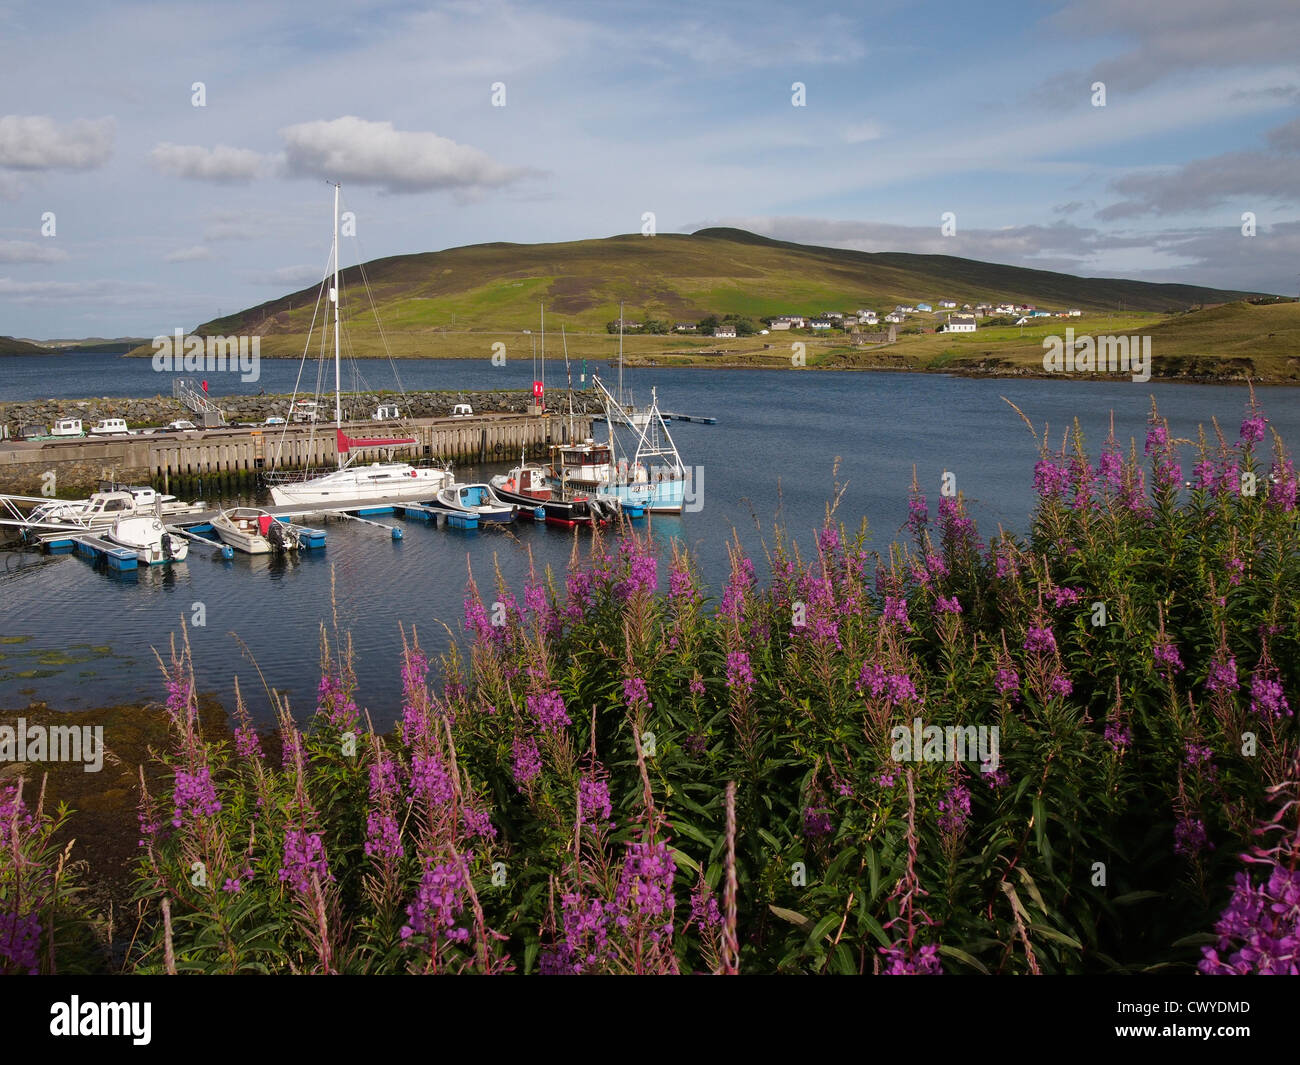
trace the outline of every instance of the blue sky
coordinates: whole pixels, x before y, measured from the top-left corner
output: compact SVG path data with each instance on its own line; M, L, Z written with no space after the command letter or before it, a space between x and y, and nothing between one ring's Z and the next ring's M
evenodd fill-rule
M562 3L158 3L73 3L0 5L0 333L37 338L161 334L282 295L318 279L329 253L330 180L341 179L365 258L492 241L560 241L640 231L643 212L654 212L659 233L727 223L783 239L849 248L944 253L1072 272L1294 293L1300 283L1300 13L1296 0L1064 0L1036 3ZM956 214L956 235L940 233L943 212ZM1095 81L1105 82L1106 106L1092 106ZM505 107L492 106L492 85L505 83ZM792 106L793 83L805 85L805 107ZM193 106L193 83L204 82L205 106ZM1242 235L1245 211L1255 215L1255 236ZM54 213L55 235L41 233L45 213Z

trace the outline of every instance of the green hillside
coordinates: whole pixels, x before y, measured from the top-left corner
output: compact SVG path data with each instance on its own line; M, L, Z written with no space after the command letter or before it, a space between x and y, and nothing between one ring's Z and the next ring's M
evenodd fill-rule
M0 356L11 355L23 355L52 354L51 350L10 336L0 336Z
M869 307L883 311L897 304L949 298L961 303L1004 300L1089 310L1169 311L1245 298L1249 293L1132 281L1086 278L944 256L853 252L774 241L737 230L707 229L692 235L624 236L555 244L526 245L495 243L376 260L365 266L384 329L396 333L435 330L515 332L537 326L539 300L554 320L577 332L602 332L623 299L630 319L649 315L670 320L695 320L711 313L761 316ZM213 334L253 333L269 337L307 334L318 290L314 287L199 326L195 332ZM345 318L352 318L354 338L360 344L374 322L361 287L360 269L344 270Z

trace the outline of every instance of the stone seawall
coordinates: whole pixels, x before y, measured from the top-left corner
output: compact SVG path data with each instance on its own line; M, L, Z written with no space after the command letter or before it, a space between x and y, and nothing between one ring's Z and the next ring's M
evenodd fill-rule
M201 421L177 399L159 395L147 398L109 397L68 400L37 400L0 403L0 424L7 426L11 438L17 438L25 425L40 425L50 429L59 418L81 418L85 429L104 417L124 418L130 428L157 427L179 419ZM343 397L344 420L367 421L380 404L396 404L404 418L432 418L448 416L456 403L470 403L476 413L527 413L532 407L532 394L526 390L482 392L440 391L407 392L405 396L391 392L372 392ZM270 416L288 417L291 396L269 395L212 397L229 423L260 423ZM580 414L594 413L602 409L592 392L574 393L574 412ZM557 391L549 396L552 411L568 410L567 396ZM320 401L322 416L332 420L332 399Z

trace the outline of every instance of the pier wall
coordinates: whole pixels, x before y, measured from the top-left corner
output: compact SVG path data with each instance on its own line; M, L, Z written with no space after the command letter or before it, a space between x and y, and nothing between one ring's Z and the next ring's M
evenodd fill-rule
M302 426L251 429L214 429L124 437L30 442L0 441L0 493L71 498L94 492L101 480L148 484L175 492L212 487L253 489L262 473L276 469L332 468L338 464L334 426ZM343 432L352 437L415 437L415 445L393 449L394 457L403 461L502 462L543 456L549 446L592 435L592 419L586 416L569 416L498 413L465 418L427 418L391 424L371 421L344 423ZM371 450L360 461L380 460L384 452Z

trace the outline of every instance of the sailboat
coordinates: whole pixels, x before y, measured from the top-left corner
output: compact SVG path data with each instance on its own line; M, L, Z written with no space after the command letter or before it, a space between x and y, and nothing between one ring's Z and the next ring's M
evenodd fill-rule
M623 340L624 318L623 303L620 301L619 316L618 392L616 410L607 410L605 416L610 423L624 425L640 430L645 428L649 423L651 416L649 408L638 408L634 405L630 391L625 395L623 387Z
M432 499L440 490L454 482L450 469L431 467L416 467L401 461L372 462L366 465L353 461L359 453L372 449L392 449L416 444L415 438L351 438L343 430L340 388L340 370L339 201L341 185L336 184L334 195L334 233L332 259L333 283L328 297L334 311L333 345L335 389L335 426L338 469L324 474L266 474L274 503L280 506L382 501L419 501Z

